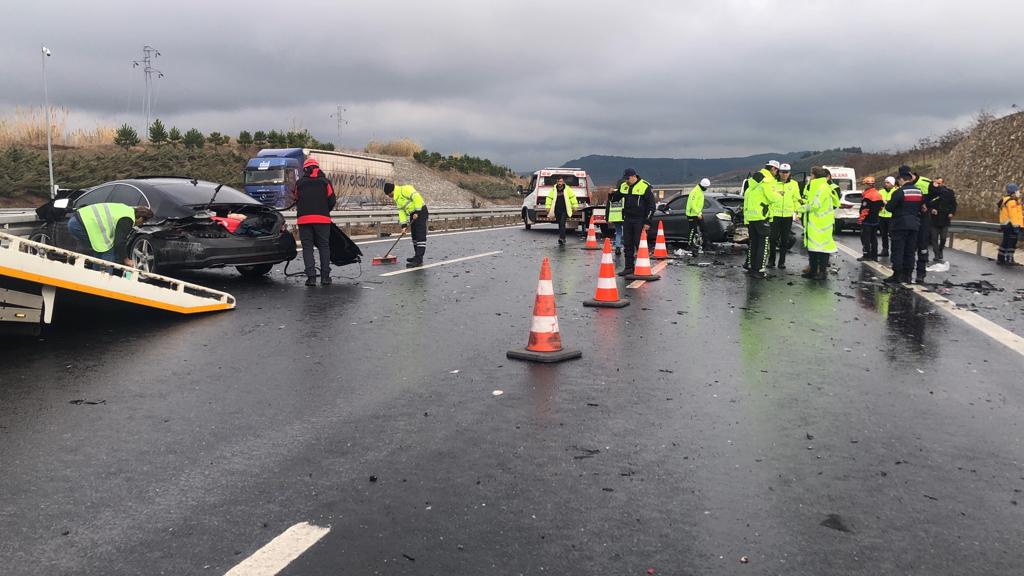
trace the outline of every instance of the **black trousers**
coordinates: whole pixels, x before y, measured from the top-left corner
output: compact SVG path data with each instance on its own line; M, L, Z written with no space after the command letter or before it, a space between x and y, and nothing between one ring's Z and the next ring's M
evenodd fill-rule
M878 226L862 224L861 232L862 252L863 257L875 260L878 256Z
M751 222L748 224L749 240L746 265L750 270L756 272L766 269L769 253L768 241L770 233L770 225L767 220Z
M894 272L903 280L909 280L910 276L914 269L915 255L918 232L917 230L892 230L890 234L891 236L891 265Z
M625 257L625 270L633 271L635 267L636 252L639 246L641 235L646 220L640 219L634 219L626 218L623 222L623 242Z
M1004 263L1009 263L1014 262L1014 258L1016 247L1018 243L1019 233L1019 229L1011 225L1005 225L1002 227L1003 237L998 251L997 262Z
M935 260L940 261L944 260L944 247L947 240L949 225L939 225L933 224L931 227L931 245Z
M781 216L773 218L770 225L769 252L768 261L770 265L774 265L776 261L776 254L778 259L778 265L782 268L785 264L786 254L788 253L790 236L793 222L792 217L786 217Z
M916 278L923 281L927 273L926 268L929 263L929 254L931 247L931 228L930 219L926 220L922 218L921 226L918 231L917 242Z
M701 247L707 247L707 238L703 235L702 222L703 222L700 218L693 216L688 216L687 218L689 231L688 240L689 248L692 254L696 255Z
M557 223L558 225L559 239L564 241L566 237L566 226L567 216L565 213L556 214Z
M316 264L314 256L314 246L319 253L321 277L325 278L330 276L330 224L298 224L306 276L310 278L316 278Z
M889 218L880 218L879 223L881 254L885 256L889 255L890 241L890 233L891 217Z
M411 222L411 235L414 248L414 253L413 262L422 263L426 248L426 243L428 228L428 211L425 205L421 210L417 212L418 217Z
M809 251L808 253L810 269L809 274L813 277L819 279L826 279L828 275L830 257L830 253L826 253Z

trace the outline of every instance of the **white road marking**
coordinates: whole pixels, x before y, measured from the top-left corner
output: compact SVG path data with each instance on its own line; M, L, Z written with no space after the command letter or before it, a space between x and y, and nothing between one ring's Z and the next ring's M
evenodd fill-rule
M916 294L989 337L1019 354L1024 356L1024 338L1005 328L973 312L959 308L955 302L945 297L931 291L919 285L906 285ZM883 277L891 275L893 269L876 262L860 262ZM861 256L858 252L837 241L837 247L848 255L855 258Z
M302 522L291 527L227 572L224 576L274 576L320 540L329 532L330 528L316 526L308 523Z
M485 232L489 231L516 228L520 227L521 223L516 225L498 226L491 228L484 228L460 231L453 232L433 233L428 233L428 239L437 237ZM365 245L390 242L394 243L398 236L391 236L390 238L386 238L373 240L361 241L356 242L357 245Z
M458 258L437 262L413 268L408 268L378 275L384 277L388 277L427 269L474 259L500 254L503 252L499 250Z
M652 274L656 275L666 268L668 264L668 260L659 263L653 266L652 270ZM642 286L648 281L644 280L635 280L626 286L626 288L634 289Z

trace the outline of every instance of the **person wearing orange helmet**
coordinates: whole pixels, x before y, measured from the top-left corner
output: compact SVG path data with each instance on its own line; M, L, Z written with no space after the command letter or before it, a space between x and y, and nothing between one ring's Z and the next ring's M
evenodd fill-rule
M885 202L881 194L875 187L876 179L871 176L863 178L863 184L866 188L863 194L858 221L861 227L862 256L857 261L878 261L878 234L880 223L879 213L884 208Z
M336 197L331 183L326 177L315 158L308 158L303 165L304 175L296 183L295 192L297 221L307 279L306 286L316 286L316 264L313 252L315 247L319 253L321 285L330 285L332 281L330 275L330 235L332 222L330 214L336 203Z

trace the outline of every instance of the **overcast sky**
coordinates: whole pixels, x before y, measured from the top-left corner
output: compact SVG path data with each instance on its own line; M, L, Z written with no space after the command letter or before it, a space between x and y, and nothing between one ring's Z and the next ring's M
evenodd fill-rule
M368 0L279 2L178 0L174 2L45 0L5 3L0 48L0 113L7 115L17 106L39 105L43 96L39 45L45 42L54 54L47 62L50 103L70 108L74 125L134 123L141 130L144 77L131 63L148 43L161 50L155 64L166 76L156 82L154 111L166 124L236 135L242 129L307 127L319 139L336 141L335 105L347 107L342 146L359 148L369 140L409 136L431 150L486 156L523 171L593 153L660 157L712 157L857 145L876 150L897 149L967 121L981 108L1005 112L1012 103L1024 105L1024 3L1013 0L937 1L737 1L403 1Z

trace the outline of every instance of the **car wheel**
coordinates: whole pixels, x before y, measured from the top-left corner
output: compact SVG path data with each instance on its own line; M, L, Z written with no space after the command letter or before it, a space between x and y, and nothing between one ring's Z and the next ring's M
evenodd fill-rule
M269 273L273 269L273 264L258 264L260 265L240 266L235 267L243 277L249 279L256 279L261 278Z
M159 264L157 260L157 252L150 238L146 236L135 238L129 251L130 257L134 262L137 269L144 272L155 273L159 273Z
M40 230L35 232L30 235L29 240L35 242L47 245L53 245L52 239L49 233L45 230Z
M525 230L531 230L531 224L529 218L527 209L523 208L522 212L522 216Z

